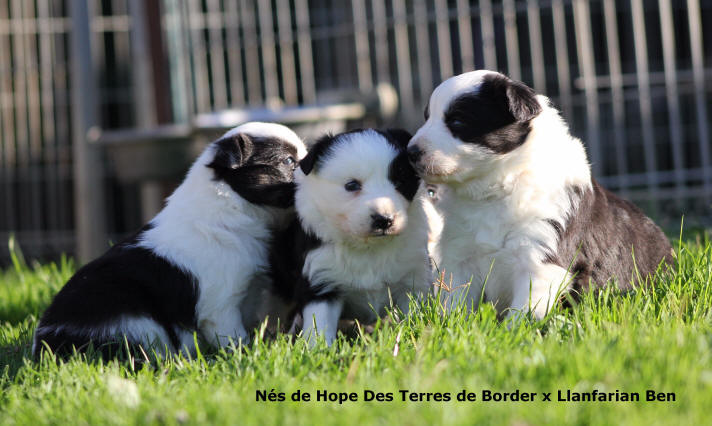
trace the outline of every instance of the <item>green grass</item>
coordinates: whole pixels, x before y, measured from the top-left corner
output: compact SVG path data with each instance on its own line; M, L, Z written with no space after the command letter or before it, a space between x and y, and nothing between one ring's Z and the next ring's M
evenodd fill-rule
M416 308L408 320L379 323L374 333L352 339L340 338L331 349L321 345L309 351L301 340L293 343L282 337L271 341L258 340L247 347L233 351L207 352L192 360L176 358L138 367L129 360L105 362L75 358L65 363L28 360L30 340L36 317L73 271L72 262L29 266L16 257L14 267L0 273L0 423L20 424L51 423L126 423L331 424L472 424L479 423L516 424L709 424L712 404L712 245L706 234L676 244L679 266L676 274L658 274L654 286L623 295L608 289L597 296L588 295L572 310L558 309L542 322L522 320L509 329L498 321L490 304L469 316L462 308L444 316L434 300ZM640 392L641 402L556 402L556 390ZM538 392L534 402L482 402L482 390ZM451 392L452 402L401 402L400 389L416 392ZM316 402L316 390L358 393L358 402ZM676 393L676 402L645 402L646 389ZM393 392L393 402L362 402L364 391ZM256 402L257 390L285 392L285 402ZM455 402L456 393L464 389L477 394L476 402ZM297 389L311 393L311 402L292 402L289 395ZM541 402L542 392L553 392L554 402Z

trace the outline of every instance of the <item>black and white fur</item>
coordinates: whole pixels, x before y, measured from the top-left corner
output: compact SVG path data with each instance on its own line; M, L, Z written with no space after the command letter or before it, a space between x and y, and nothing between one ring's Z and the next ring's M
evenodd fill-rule
M280 234L273 245L272 270L277 291L285 300L292 301L294 308L303 317L303 334L312 344L317 333L324 336L329 345L335 340L339 318L357 319L363 322L374 322L391 303L407 314L410 294L417 297L432 289L430 266L427 253L428 226L423 203L428 203L425 188L406 158L406 147L411 135L401 130L381 131L366 129L325 137L316 142L302 162L294 177L297 185L295 206L298 218L286 232Z
M583 144L569 134L568 127L546 97L536 95L530 88L499 73L481 70L466 73L446 80L435 89L426 108L426 121L410 141L408 150L411 161L424 181L447 187L446 197L437 207L444 215L444 226L435 258L447 284L456 288L453 302L465 296L466 283L471 282L467 301L478 306L483 284L486 279L485 298L494 302L499 311L520 312L529 310L541 319L555 303L560 290L587 288L591 282L600 285L615 277L620 288L628 288L634 284L635 267L643 278L654 272L661 261L671 262L671 246L662 231L635 206L604 189L592 177Z
M91 343L103 353L115 351L124 335L131 345L153 346L159 351L194 351L194 330L211 344L221 346L250 338L243 320L249 322L256 314L255 303L241 304L249 293L259 293L261 288L270 286L266 274L269 242L274 229L286 226L293 216L294 185L293 176L298 162L306 153L305 146L294 132L278 124L253 122L239 126L208 146L192 166L183 182L168 199L165 207L154 219L134 236L114 246L103 255L79 269L56 296L40 320L34 338L33 353L38 356L45 344L54 352L71 353L73 347L82 352Z

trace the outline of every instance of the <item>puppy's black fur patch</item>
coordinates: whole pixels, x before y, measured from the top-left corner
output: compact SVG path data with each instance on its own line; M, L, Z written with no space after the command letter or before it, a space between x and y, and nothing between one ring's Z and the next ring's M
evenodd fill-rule
M304 174L307 175L313 171L318 172L319 167L332 148L339 140L338 136L361 131L361 129L357 129L352 131L335 136L332 134L328 133L320 137L310 148L306 156L300 161L299 166Z
M388 179L394 184L397 191L401 193L405 198L411 201L415 195L419 186L420 179L412 165L409 162L406 150L409 142L412 137L410 133L402 129L388 129L383 131L379 131L398 152L397 157L390 163Z
M34 356L39 356L43 340L55 354L70 355L75 347L79 352L87 350L90 343L101 353L109 356L118 352L123 345L122 337L118 336L114 339L92 339L80 331L95 329L103 324L109 325L125 317L145 318L153 320L164 328L175 350L181 349L176 330L183 329L192 330L196 329L195 307L198 297L198 288L194 276L147 249L136 246L143 232L151 228L150 223L135 235L115 245L103 255L79 269L59 292L40 319Z
M542 111L534 91L522 83L510 79L502 75L486 75L477 91L459 96L450 103L444 114L444 121L453 136L465 142L479 145L499 154L510 152L523 144L530 131L529 121Z
M273 287L273 293L282 299L291 308L287 323L291 323L295 315L301 312L306 305L310 302L321 300L329 300L338 297L338 292L332 289L329 283L312 283L303 275L303 269L308 253L322 246L322 241L310 232L303 229L299 220L295 218L286 229L275 234L272 241L269 258L270 264L269 272Z
M223 138L216 142L217 147L216 154L213 161L206 166L214 170L215 179L225 181L237 193L251 203L261 205L285 208L290 207L294 204L294 194L293 173L297 166L297 148L276 138L250 137L244 134L238 134L233 136Z
M546 256L545 262L556 264L566 269L571 265L570 272L576 274L572 287L578 293L588 290L591 285L596 286L604 285L610 278L616 278L619 288L628 289L639 282L633 271L637 270L643 280L655 272L660 262L664 261L671 266L674 261L670 242L660 228L636 206L605 189L594 180L592 190L572 186L569 190L570 197L578 207L570 215L565 225L554 220L548 221L559 236L557 251Z

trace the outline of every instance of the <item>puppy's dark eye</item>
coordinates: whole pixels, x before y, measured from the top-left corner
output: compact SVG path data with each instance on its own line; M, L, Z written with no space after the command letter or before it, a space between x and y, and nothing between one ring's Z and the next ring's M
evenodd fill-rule
M449 121L449 125L452 127L461 127L465 126L465 122L459 119L455 118Z
M432 198L434 198L436 195L436 191L433 189L429 188L427 192L429 197Z
M347 182L344 186L345 190L349 192L353 192L358 191L362 188L361 182L357 180L354 179Z
M290 166L292 166L296 164L296 162L294 158L290 156L290 157L285 158L282 162L284 164Z

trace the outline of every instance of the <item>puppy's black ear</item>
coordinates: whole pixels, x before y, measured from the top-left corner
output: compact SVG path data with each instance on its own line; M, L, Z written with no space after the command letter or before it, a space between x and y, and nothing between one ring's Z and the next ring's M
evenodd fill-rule
M523 122L530 120L540 113L542 109L536 97L536 93L529 87L523 83L515 80L509 80L506 89L506 93L508 108L513 117L518 121Z
M384 131L387 137L399 147L405 150L412 136L409 132L403 129L397 128L391 128Z
M215 142L216 147L215 156L212 161L206 166L216 170L221 169L236 169L243 165L251 155L254 147L253 143L249 136L240 133L235 135L224 137Z
M308 151L307 155L300 161L299 166L304 174L307 175L313 170L317 162L330 148L334 142L334 135L327 133L319 138L311 147Z
M307 175L311 172L315 164L316 158L316 153L314 150L310 150L304 158L299 162L299 166L304 174Z

